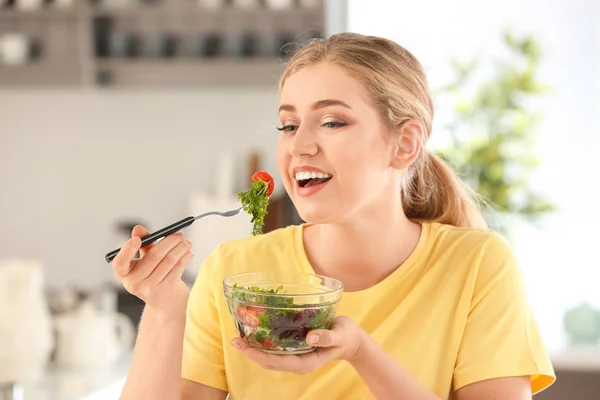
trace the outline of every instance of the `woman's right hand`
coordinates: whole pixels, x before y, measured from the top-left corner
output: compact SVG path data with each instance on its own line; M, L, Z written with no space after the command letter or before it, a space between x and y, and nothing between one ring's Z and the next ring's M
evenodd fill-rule
M151 233L142 226L138 225L132 230L132 237L124 244L112 263L116 275L127 291L144 301L146 305L159 314L170 316L177 314L177 311L184 311L189 295L189 290L186 284L182 281L181 277L186 266L193 256L191 241L185 239L183 233L178 232L168 236L157 243L149 244L140 250L141 238ZM141 258L134 258L139 249Z

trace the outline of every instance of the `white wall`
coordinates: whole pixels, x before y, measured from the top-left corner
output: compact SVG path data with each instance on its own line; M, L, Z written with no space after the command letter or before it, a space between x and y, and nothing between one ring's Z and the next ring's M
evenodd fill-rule
M600 142L600 2L593 0L456 0L451 2L438 0L400 1L373 0L369 1L349 0L348 29L360 33L384 36L396 41L416 55L426 68L432 88L440 87L449 80L449 56L468 60L477 55L500 55L500 32L511 26L519 33L534 33L545 51L538 78L553 89L540 105L544 110L545 117L539 129L540 139L538 153L545 162L532 181L532 185L547 193L560 208L560 212L547 219L540 228L522 224L517 230L514 242L527 279L530 297L549 347L553 350L561 349L565 343L562 327L562 317L565 310L585 300L600 307L600 260L597 254L599 236L600 212L597 199L600 195L600 165L597 160ZM432 146L445 138L439 122L432 137ZM453 111L438 107L438 122Z
M103 260L104 254L114 248L113 223L122 217L139 217L157 229L189 215L188 201L192 191L213 191L214 167L220 149L229 148L241 158L236 163L238 177L246 173L246 152L252 149L261 150L265 160L263 167L275 171L273 151L278 134L276 114L277 94L274 88L222 91L140 91L136 92L44 90L12 91L0 92L0 259L14 256L39 258L47 265L49 285L75 284L86 287L111 280L112 270ZM206 220L203 224L216 224L216 220Z

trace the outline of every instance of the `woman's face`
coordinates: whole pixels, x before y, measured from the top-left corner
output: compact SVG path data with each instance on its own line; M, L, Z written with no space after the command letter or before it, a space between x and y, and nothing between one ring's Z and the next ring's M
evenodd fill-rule
M290 76L283 86L280 98L279 118L281 131L277 149L278 164L284 185L303 220L312 223L333 223L347 221L365 211L377 206L381 199L393 197L397 201L400 182L399 169L393 165L397 147L394 136L383 123L376 111L371 105L366 91L361 83L338 67L331 64L322 63L315 66L302 69Z

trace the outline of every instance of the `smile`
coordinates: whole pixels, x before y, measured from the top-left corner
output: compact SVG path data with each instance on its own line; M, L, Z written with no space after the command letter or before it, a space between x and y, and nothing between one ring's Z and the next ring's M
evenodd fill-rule
M314 172L299 172L295 174L295 178L298 183L300 187L308 187L324 183L328 181L332 178L332 175L326 173Z

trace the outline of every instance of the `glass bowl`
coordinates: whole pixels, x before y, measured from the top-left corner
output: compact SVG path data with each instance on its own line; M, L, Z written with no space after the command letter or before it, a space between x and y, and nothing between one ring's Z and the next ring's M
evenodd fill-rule
M224 293L239 336L245 339L250 346L266 352L278 354L299 354L308 353L316 348L306 343L306 336L309 331L316 329L329 329L336 313L337 307L343 292L343 285L341 281L323 276L291 272L272 271L243 273L229 276L223 280Z

